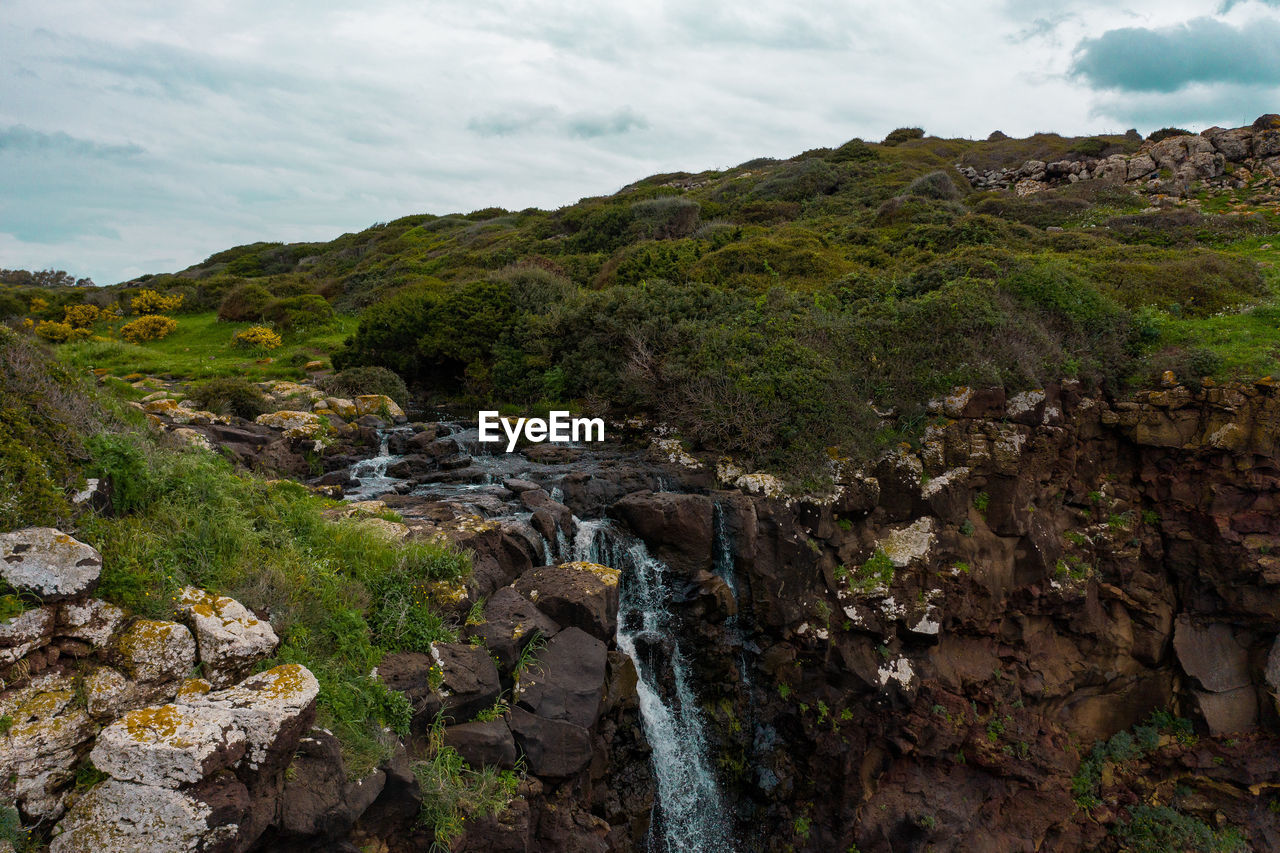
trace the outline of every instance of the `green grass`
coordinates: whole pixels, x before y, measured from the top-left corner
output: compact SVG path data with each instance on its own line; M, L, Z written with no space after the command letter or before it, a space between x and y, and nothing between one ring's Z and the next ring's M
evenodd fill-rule
M164 339L137 345L121 340L113 333L130 318L99 327L98 334L118 338L110 341L91 340L60 345L60 356L69 365L87 370L105 369L117 376L139 373L183 379L198 379L235 376L259 380L278 378L298 379L304 376L303 365L312 360L324 360L355 330L356 318L339 314L330 328L284 336L282 347L265 354L249 353L231 346L232 335L255 324L219 321L215 312L175 315L178 329ZM260 362L269 357L273 361L265 364Z
M516 795L522 775L516 771L505 771L492 767L477 770L470 767L456 751L443 743L443 728L437 724L432 730L428 747L429 759L413 763L412 768L421 788L423 803L419 818L420 825L430 828L436 844L445 849L464 831L466 821L501 813Z
M133 483L127 514L114 517L89 517L76 534L103 552L104 566L98 594L139 614L172 619L175 595L187 583L236 598L250 608L268 612L282 642L274 658L261 666L298 662L313 670L321 685L318 724L335 732L342 742L350 773L365 773L387 754L379 729L384 725L406 735L410 713L408 701L370 676L385 651L428 651L431 642L456 639L454 628L434 603L438 584L459 581L470 569L469 557L430 541L394 542L350 520L331 522L320 515L331 504L292 482L272 482L232 470L227 462L205 451L159 449L147 436L123 434L93 443L95 472Z

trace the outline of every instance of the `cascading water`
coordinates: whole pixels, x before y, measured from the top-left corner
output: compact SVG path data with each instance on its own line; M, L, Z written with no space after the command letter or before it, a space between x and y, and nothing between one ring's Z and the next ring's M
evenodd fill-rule
M378 455L355 463L350 468L350 476L360 481L359 488L345 490L345 499L349 501L362 500L391 491L400 480L386 476L387 466L402 458L389 452L390 435L398 430L379 430L379 448Z
M657 801L648 841L651 853L732 853L736 848L732 840L732 825L712 769L701 713L691 683L692 675L678 636L678 624L667 603L673 598L668 567L648 553L644 543L618 532L605 520L581 521L574 539L574 559L603 563L623 572L617 644L634 662L639 675L637 689L646 735L652 747L652 762L657 784Z

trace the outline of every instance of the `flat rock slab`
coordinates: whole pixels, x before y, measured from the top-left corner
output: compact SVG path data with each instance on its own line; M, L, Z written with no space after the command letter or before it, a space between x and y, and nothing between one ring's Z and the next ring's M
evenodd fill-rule
M54 528L34 527L7 533L0 534L0 578L15 588L35 593L47 602L89 593L98 582L102 566L102 558L97 550Z

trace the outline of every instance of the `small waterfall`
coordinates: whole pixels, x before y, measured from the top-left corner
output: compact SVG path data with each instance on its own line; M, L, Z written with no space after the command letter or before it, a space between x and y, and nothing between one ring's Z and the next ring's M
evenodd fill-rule
M360 481L360 487L345 491L344 499L350 501L372 498L390 491L401 481L386 475L388 466L402 457L390 454L389 447L390 434L401 430L379 430L379 455L354 463L349 471L351 477Z
M740 604L740 593L737 582L732 549L732 541L727 530L724 511L720 503L716 501L713 505L714 537L713 572L725 580L731 591L735 602Z
M678 636L678 622L667 606L672 597L668 567L648 553L644 543L615 531L607 520L581 521L575 537L573 559L595 561L618 569L623 572L617 646L632 658L639 674L637 689L646 735L652 747L652 762L657 784L657 802L648 840L652 853L732 853L736 849L732 839L732 826L712 769L701 714L691 683L692 675Z

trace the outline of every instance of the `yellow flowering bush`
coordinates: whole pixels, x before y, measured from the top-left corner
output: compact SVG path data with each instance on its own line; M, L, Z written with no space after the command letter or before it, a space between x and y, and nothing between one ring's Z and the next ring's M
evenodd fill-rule
M255 350L272 350L278 348L282 343L280 335L267 326L253 326L236 333L232 339L233 345L240 349Z
M86 329L91 327L101 318L101 312L96 306L87 304L68 306L64 309L64 322L76 329Z
M174 331L177 327L177 322L170 317L152 314L139 317L120 328L120 335L127 340L136 344L162 339Z
M52 343L63 343L68 341L81 339L89 335L88 330L78 329L67 323L54 321L42 321L34 326L35 334L43 339Z
M182 304L184 298L182 294L165 295L151 290L142 290L132 298L131 304L133 313L141 315L155 315L166 312L176 311Z

